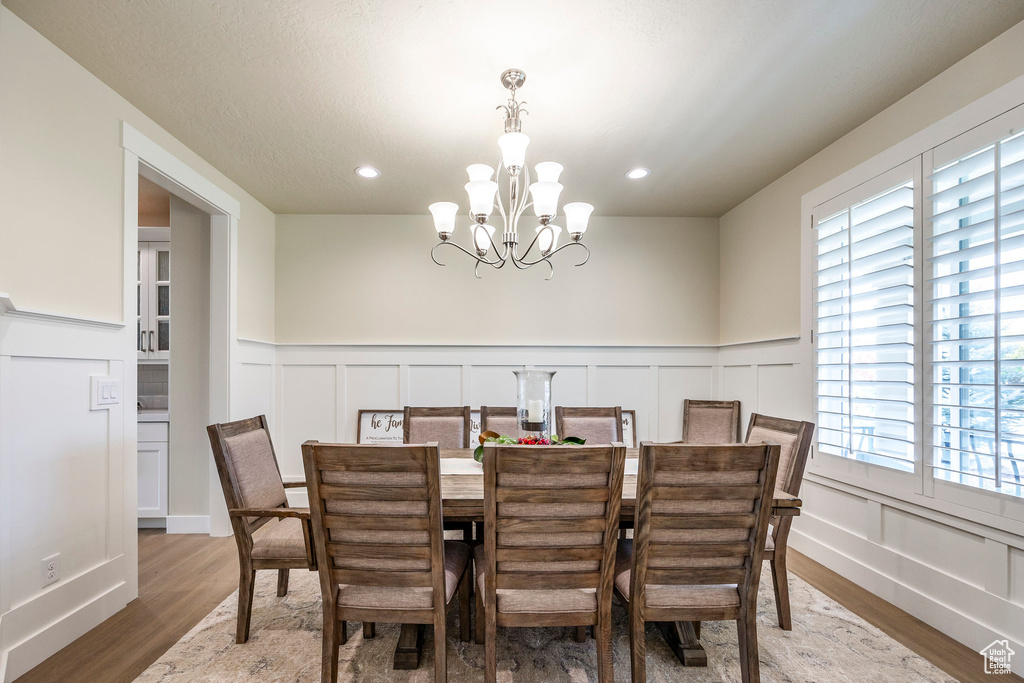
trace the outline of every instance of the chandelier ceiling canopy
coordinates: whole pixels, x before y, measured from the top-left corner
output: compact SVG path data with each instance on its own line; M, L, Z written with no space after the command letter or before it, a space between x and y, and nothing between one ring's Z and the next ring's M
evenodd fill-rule
M531 183L530 173L525 160L529 137L522 132L521 116L528 113L516 99L517 90L525 84L526 74L522 70L512 68L501 74L501 82L511 93L507 103L496 108L504 113L504 134L497 140L501 154L495 179L495 169L484 164L473 164L467 167L469 182L464 186L468 195L472 251L452 242L459 206L452 202L435 202L428 207L434 219L434 225L440 240L431 251L433 262L443 266L434 253L442 246L453 247L475 259L475 273L478 278L481 263L498 269L510 262L520 270L542 263L549 266L549 280L554 272L550 257L567 248L580 247L586 254L578 266L584 265L590 257L589 249L581 242L594 206L580 201L564 205L563 210L569 241L559 246L558 241L563 229L552 222L557 216L558 200L563 188L559 181L563 166L551 160L535 164L536 181ZM532 206L539 224L523 253L519 253L519 223L525 210ZM496 243L495 237L496 229L488 221L496 205L502 220L503 230ZM506 179L506 194L503 199L499 183L503 172Z

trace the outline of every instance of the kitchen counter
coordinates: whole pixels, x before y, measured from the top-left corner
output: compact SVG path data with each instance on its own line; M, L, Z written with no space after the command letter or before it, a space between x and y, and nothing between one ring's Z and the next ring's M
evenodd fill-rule
M144 409L138 411L138 422L169 422L169 411L166 409Z

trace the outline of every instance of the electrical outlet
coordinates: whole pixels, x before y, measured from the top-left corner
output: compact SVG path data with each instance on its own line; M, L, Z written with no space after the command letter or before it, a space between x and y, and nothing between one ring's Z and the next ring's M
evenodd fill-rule
M53 583L59 580L60 568L59 557L59 553L42 560L42 586L44 587Z

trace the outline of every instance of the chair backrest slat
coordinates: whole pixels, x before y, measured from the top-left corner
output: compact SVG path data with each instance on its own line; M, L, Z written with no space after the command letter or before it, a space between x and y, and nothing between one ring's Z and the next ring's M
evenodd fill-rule
M644 600L647 585L736 584L743 600L757 599L748 589L757 586L780 452L778 446L760 444L700 445L641 443L637 498L637 518L635 530L631 599Z
M417 407L405 406L403 422L403 440L405 444L431 443L436 442L440 448L453 449L470 447L471 425L471 412L469 406L453 407Z
M550 447L485 444L484 463L485 543L486 575L495 577L493 589L567 588L605 590L610 595L626 447L618 443L604 446Z
M685 399L683 409L683 424L682 443L699 444L723 444L740 442L740 401L718 401Z
M503 436L516 437L519 431L517 409L516 407L481 406L480 412L481 422L481 431L491 431Z
M435 597L444 604L443 584L444 568L442 520L440 501L439 452L437 444L417 445L354 445L307 442L302 446L316 549L320 562L323 594L333 600L333 587L339 584L402 588L411 587L434 587Z
M610 407L570 407L556 406L555 410L556 418L556 433L562 438L571 436L581 438L586 440L587 445L593 445L617 442L623 442L622 411L620 406Z

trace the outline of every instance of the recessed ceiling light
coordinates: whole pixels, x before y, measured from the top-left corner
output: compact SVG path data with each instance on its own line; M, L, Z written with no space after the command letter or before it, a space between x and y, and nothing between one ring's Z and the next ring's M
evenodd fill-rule
M646 177L650 175L651 173L650 169L640 167L642 168L635 168L630 170L625 173L625 176L630 179L641 179Z
M355 169L355 173L362 178L371 179L377 178L381 176L381 171L371 166L360 166Z

